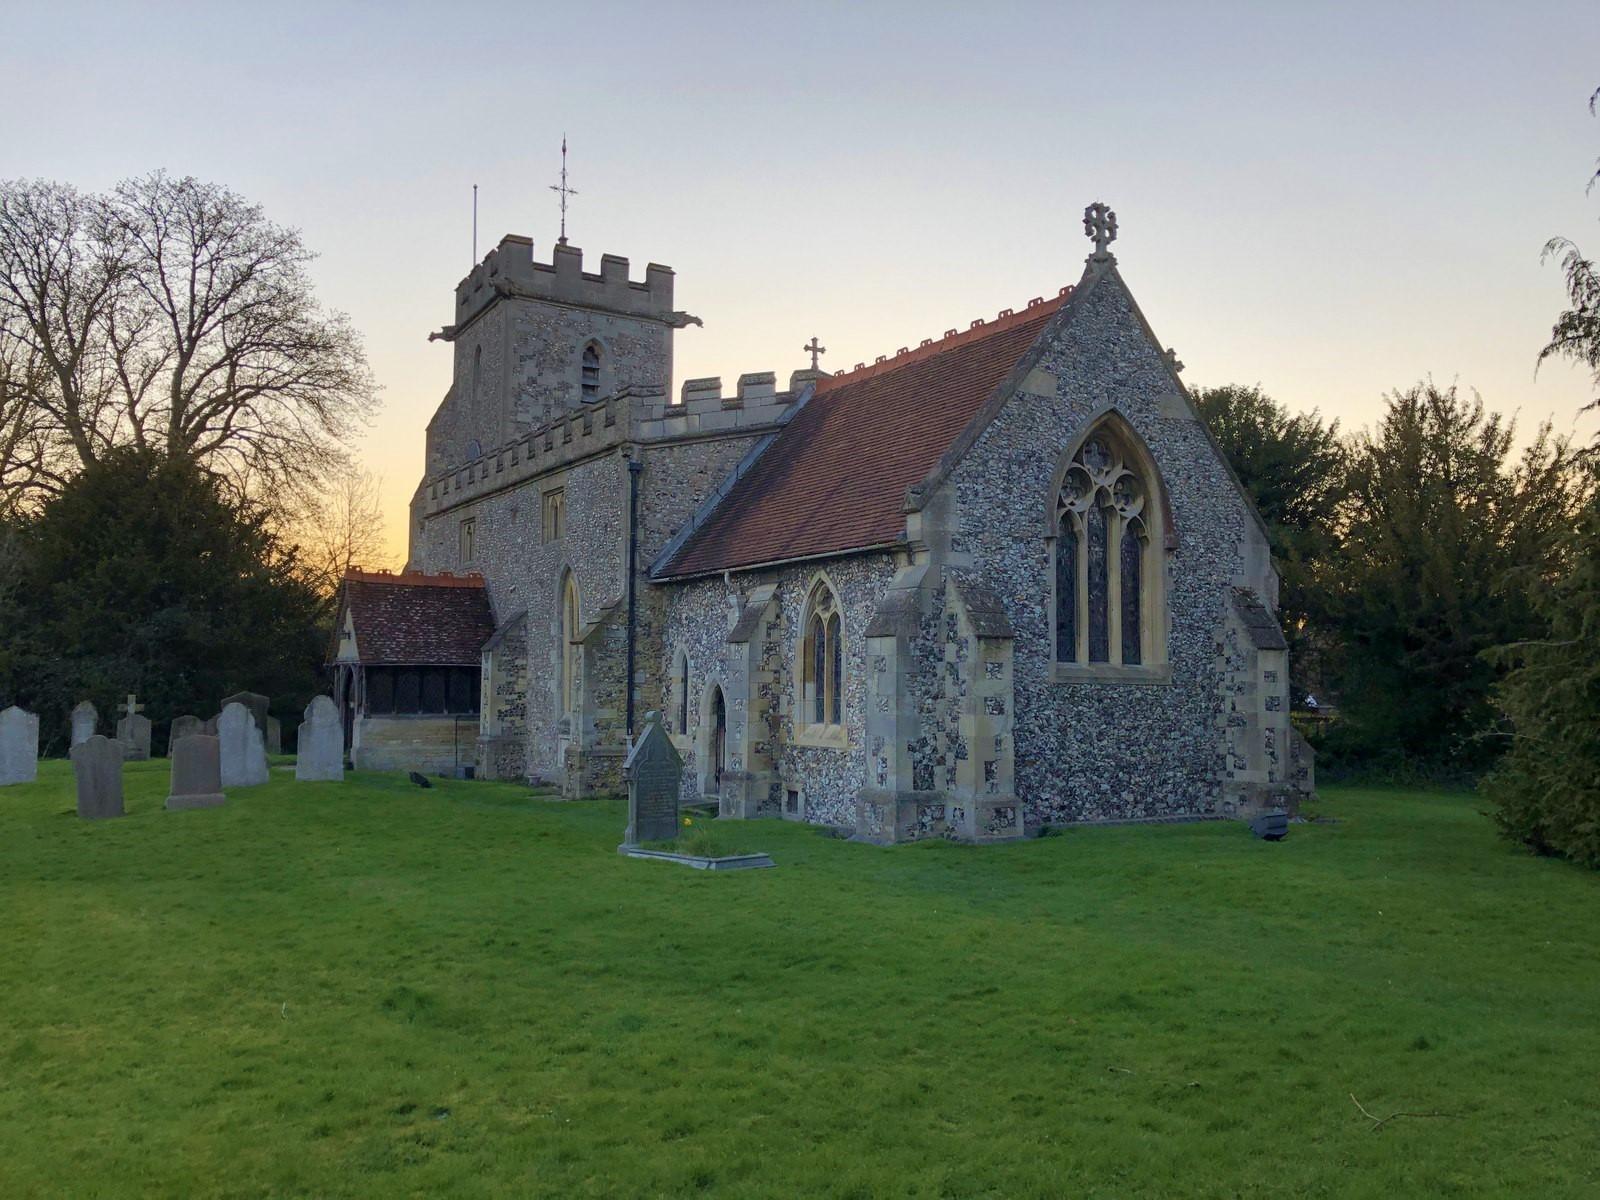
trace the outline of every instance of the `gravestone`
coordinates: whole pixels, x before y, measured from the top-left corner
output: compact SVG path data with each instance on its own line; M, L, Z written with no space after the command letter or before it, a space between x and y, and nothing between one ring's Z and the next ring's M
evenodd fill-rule
M218 722L220 714L216 714L206 719L203 724L203 732L211 736L218 736Z
M224 711L230 703L240 703L248 709L262 735L264 744L268 733L268 719L269 697L248 691L242 691L222 700L219 707L219 712Z
M1255 837L1269 841L1281 841L1287 835L1289 822L1287 810L1279 807L1257 816L1250 823L1250 828Z
M254 786L268 782L269 777L262 731L256 724L249 708L239 702L230 702L225 707L217 722L220 747L220 765L221 781L224 788Z
M125 752L130 760L146 760L150 758L151 742L151 721L141 713L145 706L137 703L135 695L130 692L123 706L123 715L118 721L116 729L117 739L124 744Z
M71 712L71 746L75 747L95 735L98 719L97 708L90 702L86 700L76 705Z
M221 786L220 738L200 733L192 733L174 742L171 751L171 785L165 808L172 810L220 806L226 800Z
M0 711L0 786L36 781L37 772L39 719L36 714L28 713L15 705Z
M662 726L657 711L646 714L645 728L626 757L623 770L629 793L629 821L624 840L625 845L636 845L643 842L675 839L678 833L678 810L682 770L682 760Z
M343 731L337 707L331 698L325 695L318 695L306 706L304 722L298 727L297 739L296 780L301 781L329 781L342 782L344 770L343 759Z
M278 719L269 715L266 724L266 750L269 755L278 755L282 754L281 724Z
M172 756L177 744L183 737L207 732L205 722L193 715L183 715L174 718L171 723L169 734L168 751L168 758Z
M119 741L95 734L69 751L75 775L78 815L86 820L124 816L122 776L125 749Z

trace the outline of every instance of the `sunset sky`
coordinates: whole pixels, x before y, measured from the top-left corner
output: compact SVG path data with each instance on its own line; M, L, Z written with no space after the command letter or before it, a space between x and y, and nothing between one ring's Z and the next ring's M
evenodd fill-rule
M384 391L359 455L384 481L395 567L404 559L404 508L421 469L423 426L448 385L449 347L425 339L451 317L451 289L471 265L471 185L480 185L480 253L507 231L530 235L544 261L558 230L554 183L563 132L571 144L571 239L596 265L602 251L675 268L678 304L706 322L677 336L677 378L796 368L813 333L829 348L823 366L844 369L1076 281L1086 252L1080 212L1098 198L1118 211L1120 266L1159 336L1178 351L1190 386L1255 381L1295 410L1317 408L1350 429L1371 423L1386 391L1431 376L1478 390L1490 406L1590 436L1588 376L1562 363L1533 367L1564 297L1558 267L1539 262L1546 238L1568 234L1600 255L1600 191L1584 194L1600 148L1600 122L1585 105L1600 81L1600 10L1588 3L1469 5L727 5L6 5L0 47L8 104L0 146L0 177L48 177L96 190L157 167L226 184L305 233L323 300L354 319Z

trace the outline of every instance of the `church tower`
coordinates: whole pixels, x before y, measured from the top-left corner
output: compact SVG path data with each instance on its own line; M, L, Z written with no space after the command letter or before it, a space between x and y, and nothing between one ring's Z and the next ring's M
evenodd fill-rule
M565 244L554 245L551 263L536 262L531 238L508 234L456 287L454 322L431 336L454 344L453 384L427 429L427 474L452 470L551 421L563 413L631 386L666 391L672 378L672 331L695 319L673 310L673 271L650 263L642 281L629 280L629 259L603 254L598 274L584 271L582 250Z

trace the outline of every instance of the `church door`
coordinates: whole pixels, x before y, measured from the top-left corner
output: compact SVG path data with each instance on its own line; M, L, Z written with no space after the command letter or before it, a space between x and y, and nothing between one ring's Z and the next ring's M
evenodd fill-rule
M713 726L711 732L710 759L710 775L708 789L712 794L719 794L726 762L726 708L723 693L719 686L713 693L712 708Z

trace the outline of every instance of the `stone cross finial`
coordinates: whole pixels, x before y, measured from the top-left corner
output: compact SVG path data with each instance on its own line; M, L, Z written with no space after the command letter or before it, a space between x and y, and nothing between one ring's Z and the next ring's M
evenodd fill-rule
M1095 247L1095 257L1106 256L1109 243L1115 240L1117 235L1117 220L1115 212L1102 202L1096 202L1086 207L1083 220L1085 235L1093 240Z
M813 336L808 344L802 347L803 351L811 354L811 370L815 371L819 369L819 356L827 352L825 347L820 346L817 337Z
M145 706L137 703L135 694L130 693L121 707L124 716L130 718L144 710Z

